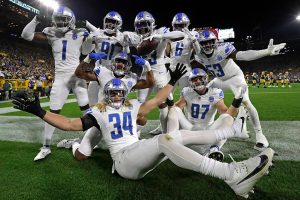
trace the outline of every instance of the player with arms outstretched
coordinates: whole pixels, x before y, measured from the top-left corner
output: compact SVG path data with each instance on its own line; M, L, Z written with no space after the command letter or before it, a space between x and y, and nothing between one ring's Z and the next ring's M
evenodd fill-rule
M30 41L34 40L39 41L48 41L48 42L52 48L53 55L55 62L55 77L50 96L50 112L56 113L60 113L63 106L71 89L74 93L81 110L84 114L89 108L86 81L75 76L74 72L79 63L79 58L83 50L82 45L88 33L85 29L76 29L75 24L75 16L72 10L63 6L61 6L53 11L52 18L53 27L48 27L43 30L43 32L35 32L36 27L39 22L36 17L28 24L24 28L21 36L26 40ZM40 151L34 159L34 161L43 159L51 153L50 146L52 136L55 129L52 125L45 123L44 134L44 139L43 146Z

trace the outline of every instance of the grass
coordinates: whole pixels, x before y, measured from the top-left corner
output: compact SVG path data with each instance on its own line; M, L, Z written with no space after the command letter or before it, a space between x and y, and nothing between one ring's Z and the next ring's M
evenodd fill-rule
M300 98L300 84L293 84L293 88L255 88L249 87L249 92L251 101L258 111L261 121L300 121L300 104L297 102ZM74 103L65 104L61 113L69 117L77 117L82 115L80 110L76 102ZM229 91L225 93L225 102L228 107L232 103L233 95ZM159 115L158 108L148 114L148 119L155 120ZM10 116L33 116L24 112L12 112L14 113L3 114L1 115ZM179 98L179 90L177 89L174 95L175 100ZM129 96L131 98L135 97L134 93ZM49 106L45 108L49 111ZM153 94L150 98L154 96ZM43 99L44 101L48 99ZM8 104L11 106L11 103Z
M62 150L52 146L52 154L41 162L33 162L33 158L36 154L40 144L0 141L0 200L13 199L77 199L106 199L111 200L142 199L162 199L167 200L186 199L190 200L197 199L236 199L235 195L223 181L176 167L169 160L163 163L144 178L138 181L126 180L116 175L111 175L111 168L112 162L108 152L101 150L95 151L92 158L86 161L77 161L73 158L70 150ZM291 88L249 88L251 100L259 112L262 121L300 121L300 107L298 102L300 98L300 85L296 84ZM300 199L300 161L279 160L275 158L275 166L270 177L263 178L256 186L256 191L251 199L262 199L289 200ZM82 116L76 103L69 103L64 106L62 114L71 117ZM289 145L294 138L277 141L275 133L272 140L285 145L279 150L297 154ZM225 92L225 103L230 106L232 94ZM6 113L5 116L21 116L28 115L23 112ZM158 110L150 112L149 119L158 119ZM242 154L236 160L245 159L248 155ZM247 143L246 148L252 148L253 144ZM0 107L12 105L9 103L1 104ZM240 151L240 149L232 147L233 151ZM177 100L179 93L178 89L175 96ZM289 134L287 130L281 134ZM228 144L234 146L235 141Z
M164 162L157 168L143 179L136 181L126 180L116 175L111 175L111 159L107 151L100 150L96 151L91 159L86 161L77 161L72 158L70 150L60 150L53 148L52 154L45 160L41 162L33 162L32 159L39 145L16 142L6 142L0 141L0 151L5 153L0 154L0 171L4 172L0 177L0 200L11 199L105 199L109 200L118 199L126 200L127 199L164 199L168 200L181 199L221 199L235 199L235 195L223 181L190 171L178 168L168 161ZM256 192L252 199L288 199L293 200L299 198L300 194L299 175L300 177L300 162L286 161L276 161L276 167L271 176L263 179L256 185Z

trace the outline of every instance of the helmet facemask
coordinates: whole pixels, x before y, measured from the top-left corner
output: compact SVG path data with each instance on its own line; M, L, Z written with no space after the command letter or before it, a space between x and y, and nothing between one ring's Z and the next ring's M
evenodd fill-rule
M135 25L135 29L136 33L140 35L144 38L150 36L153 31L153 28L150 21L138 21L140 22L136 22Z
M119 79L115 78L116 79L113 79L106 84L104 89L105 99L106 103L110 106L117 109L121 108L127 98L128 92L127 88L124 82Z
M129 64L128 60L120 58L115 58L114 60L113 58L112 69L113 73L118 76L122 76L127 72L129 71Z
M200 41L199 43L202 50L205 54L212 54L216 46L216 39L210 39L212 40Z
M208 82L208 77L207 73L203 70L198 68L194 68L191 72L188 79L191 88L196 90L201 93L205 91L206 90L206 86Z
M70 9L66 7L62 7L64 8L59 8L59 9L54 11L52 15L52 23L54 27L55 27L62 32L66 32L70 29L75 29L75 16L71 9Z
M103 20L103 29L104 29L106 33L110 34L114 34L115 33L119 30L121 29L122 25L122 19L121 15L117 12L116 11L112 11L108 13L107 13Z

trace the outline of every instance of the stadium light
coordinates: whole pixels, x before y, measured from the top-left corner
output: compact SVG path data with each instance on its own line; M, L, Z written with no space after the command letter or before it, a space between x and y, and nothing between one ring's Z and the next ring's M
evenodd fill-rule
M300 13L296 18L296 20L300 21Z
M53 9L54 10L58 8L59 6L58 2L57 2L54 0L38 0L39 2L47 7L49 7Z

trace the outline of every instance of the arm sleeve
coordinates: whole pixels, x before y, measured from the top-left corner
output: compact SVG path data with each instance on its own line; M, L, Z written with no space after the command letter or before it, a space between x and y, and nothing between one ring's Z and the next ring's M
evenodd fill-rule
M255 60L266 56L270 55L269 51L266 49L262 50L254 50L242 51L238 51L236 55L236 59L238 60L247 61Z
M33 40L36 27L37 26L39 22L37 21L36 16L24 27L24 28L21 34L21 37L26 40L28 41L32 41Z
M168 32L163 34L163 39L170 39L168 40L183 38L185 37L185 34L183 32L179 31L171 31L173 32Z
M90 114L88 114L84 115L84 116L80 118L82 122L82 127L83 131L85 131L94 126L99 130L100 130L100 127L98 123L97 122L97 121L94 116Z

